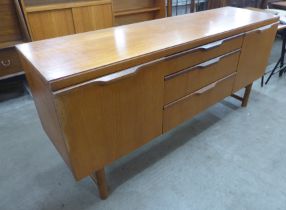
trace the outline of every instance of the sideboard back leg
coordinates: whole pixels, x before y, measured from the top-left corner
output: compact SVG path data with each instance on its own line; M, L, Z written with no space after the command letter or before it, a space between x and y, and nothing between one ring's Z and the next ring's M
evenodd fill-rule
M239 96L240 95L232 94L231 96L236 99L242 102L242 106L241 104L242 107L246 107L248 103L249 98L251 91L252 87L252 83L250 84L249 85L245 87L245 91L243 97Z
M252 82L251 84L245 87L245 91L242 102L242 107L246 107L248 103L249 97L251 92L252 86Z
M108 197L108 192L106 180L104 168L101 169L97 171L93 174L91 176L92 179L97 183L99 191L100 198L104 200L105 199Z

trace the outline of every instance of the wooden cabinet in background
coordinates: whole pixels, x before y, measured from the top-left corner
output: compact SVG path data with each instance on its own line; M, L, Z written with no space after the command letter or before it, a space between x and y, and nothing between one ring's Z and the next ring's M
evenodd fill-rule
M38 40L68 35L76 33L75 32L73 21L72 11L69 9L62 9L60 10L54 10L37 12L29 13L28 16L28 20L30 28L30 32L33 40Z
M105 4L101 5L81 7L72 8L74 23L76 33L86 32L89 31L106 28L108 27L112 27L113 23L112 11L112 7L111 4Z
M12 76L17 76L15 75L23 74L20 61L17 53L15 48L14 47L10 47L5 49L0 49L0 78L3 79L8 78Z
M26 19L31 37L33 41L45 39L72 34L112 27L114 25L121 25L144 21L165 17L165 0L57 0L21 0L22 6Z
M1 0L0 3L0 80L8 78L19 75L24 73L22 70L16 51L14 47L15 45L23 42L29 40L28 35L21 9L18 0Z
M10 42L16 40L21 40L22 38L22 34L20 28L20 23L19 23L17 15L15 6L12 0L1 0L0 3L0 43L6 42Z
M57 2L55 1L41 0L37 1L31 0L21 0L22 2L24 12L27 21L30 34L33 41L51 38L73 34L83 32L105 28L111 27L113 25L112 4L111 0L92 0L88 1L78 0L61 0Z
M166 16L165 7L165 0L113 0L113 4L114 16L115 25L120 25L133 23L150 20L155 19L162 18Z

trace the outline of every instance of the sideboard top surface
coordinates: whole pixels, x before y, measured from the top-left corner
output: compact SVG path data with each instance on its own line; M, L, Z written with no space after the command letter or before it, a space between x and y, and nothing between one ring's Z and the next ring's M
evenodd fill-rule
M134 66L166 56L223 38L250 30L278 21L277 17L267 13L229 7L225 7L217 9L185 15L144 22L84 33L40 41L18 45L17 48L24 57L29 61L42 77L51 87L52 90L57 90L86 81L133 66Z

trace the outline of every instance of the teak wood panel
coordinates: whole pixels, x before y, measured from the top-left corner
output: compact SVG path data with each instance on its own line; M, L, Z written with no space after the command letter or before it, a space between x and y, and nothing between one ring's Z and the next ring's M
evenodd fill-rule
M145 8L157 6L155 2L159 0L113 0L113 7L114 11L132 10L134 9Z
M119 16L115 18L115 25L117 26L122 25L135 23L145 21L151 20L155 19L155 15L156 16L154 12L144 12L144 13L128 15L123 16Z
M73 169L70 164L70 157L68 145L65 140L63 135L61 126L58 119L58 114L55 108L53 95L51 93L45 83L35 72L36 71L29 63L26 59L21 57L21 62L25 71L27 80L32 91L33 98L36 106L37 111L41 121L42 126L48 136L66 163L71 169L73 172Z
M17 73L22 71L21 64L17 53L15 48L13 47L14 48L9 48L0 50L0 78L8 75L11 74Z
M77 84L105 75L138 65L176 53L206 44L221 39L242 33L276 22L279 19L271 14L242 9L226 7L197 13L149 21L85 33L26 44L17 46L21 53L28 58L32 65L36 67L43 79L48 82L53 90L57 90ZM72 51L70 46L73 46Z
M80 7L72 8L73 17L75 29L76 33L78 33L90 31L100 29L111 27L112 27L113 23L112 7L111 4L104 4L100 5L83 7Z
M78 7L92 6L104 4L111 4L111 0L21 0L25 6L25 11L28 13L32 12L47 11L61 9L73 8Z
M190 119L197 114L203 111L212 105L213 105L226 97L231 95L236 73L233 74L233 75L211 84L199 90L176 101L165 106L164 107L163 128L163 132L166 132L187 120Z
M155 13L155 18L165 18L167 16L166 11L166 4L165 0L158 0L155 2L155 6L159 7L160 9L159 11Z
M268 60L277 29L278 23L273 24L249 32L245 34L244 42L242 48L241 56L238 67L238 72L235 83L234 88L234 92L250 84L254 81L259 78L265 73L265 69L267 65Z
M164 103L167 104L182 97L191 93L207 85L225 77L235 72L237 69L238 59L239 61L240 50L218 57L206 62L193 67L188 68L165 77L165 91Z
M68 139L68 143L70 150L70 155L76 178L80 179L103 167L122 156L127 154L146 143L155 137L162 134L162 117L163 95L163 82L162 66L161 62L140 67L136 70L130 69L91 81L87 83L54 93L64 135Z
M113 0L113 6L115 21L115 25L121 25L133 23L162 18L166 17L165 6L165 0Z
M32 39L35 41L38 40L46 39L55 37L68 35L76 33L75 32L75 30L73 21L72 10L70 9L62 9L60 10L56 10L46 11L40 12L28 13L28 22L31 32Z
M3 42L7 42L11 41L20 40L22 39L22 36L18 19L16 9L12 0L1 0L0 3L0 43Z

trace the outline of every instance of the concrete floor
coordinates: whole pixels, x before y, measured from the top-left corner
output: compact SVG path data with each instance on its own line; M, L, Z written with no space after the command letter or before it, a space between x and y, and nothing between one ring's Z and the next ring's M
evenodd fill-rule
M241 108L239 102L230 97L174 130L156 140L130 155L119 160L107 168L107 177L111 194L107 200L101 201L98 196L97 188L91 180L87 178L79 182L75 182L70 172L42 130L32 99L28 95L0 103L0 210L55 210L59 209L76 210L102 210L139 210L143 209L166 210L205 210L209 209L226 210L286 210L286 134L285 130L286 120L286 82L285 75L279 80L276 75L269 85L263 88L259 88L259 80L254 86L248 108ZM272 55L279 54L277 49Z

